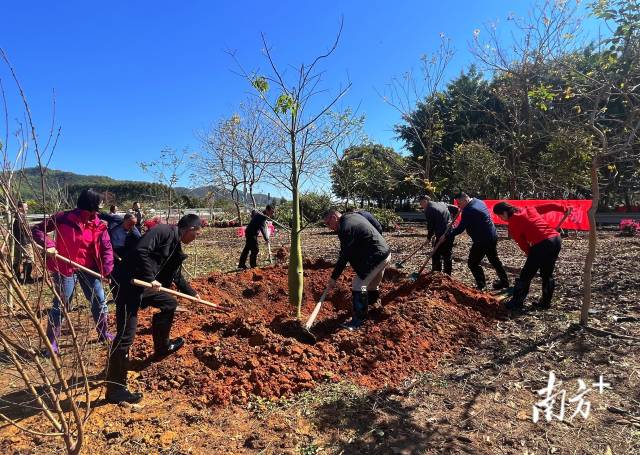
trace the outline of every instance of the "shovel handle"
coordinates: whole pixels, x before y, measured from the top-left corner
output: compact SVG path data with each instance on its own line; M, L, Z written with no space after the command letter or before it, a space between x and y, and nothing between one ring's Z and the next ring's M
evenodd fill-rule
M83 266L57 253L54 255L55 259L56 259L66 263L90 275L100 279L104 281L109 280L97 272L93 270ZM46 252L45 248L37 244L36 244L39 248Z
M159 287L159 292L163 292L169 294L189 300L198 303L211 307L222 312L227 313L229 311L219 305L203 300L199 298L163 287ZM151 283L141 280L135 278L131 280L131 283L137 286L147 288L152 288L153 286Z
M403 265L429 243L429 240L426 240L424 243L420 244L420 246L413 252L407 257L405 259L398 263L398 265L402 266Z
M446 239L447 235L451 229L451 228L457 219L461 212L461 210L459 210L454 218L450 222L447 227L444 234L440 237L438 241L434 246L431 252L428 256L419 270L416 275L416 281L422 272L426 267L433 256L438 249Z
M324 291L322 295L316 305L312 313L309 318L305 324L305 329L309 330L315 321L323 303L329 291L329 287L327 286Z
M560 228L564 222L569 216L572 212L572 208L568 208L563 217L559 222L555 228L555 230L561 229Z

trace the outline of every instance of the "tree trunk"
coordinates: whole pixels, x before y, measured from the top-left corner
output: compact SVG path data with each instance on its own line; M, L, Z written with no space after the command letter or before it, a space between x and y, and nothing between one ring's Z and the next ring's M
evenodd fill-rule
M242 221L240 209L239 197L239 193L237 187L238 186L234 186L231 192L232 199L236 208L237 216L239 221L239 225L242 226Z
M253 184L250 184L249 187L249 192L252 203L254 209L257 209L257 206L255 198L253 191Z
M295 134L293 131L290 138L291 142L291 165L292 187L292 220L290 246L290 254L288 272L288 279L289 301L292 306L296 308L296 317L300 319L304 283L303 274L302 249L300 235L300 200L298 184L298 173L296 157L295 139Z
M597 238L595 214L598 207L599 197L598 164L598 155L595 151L591 165L591 179L592 205L588 212L590 225L589 236L588 251L585 260L583 276L583 299L580 320L580 325L587 327L589 310L591 306L591 295L592 273L593 264L596 254Z

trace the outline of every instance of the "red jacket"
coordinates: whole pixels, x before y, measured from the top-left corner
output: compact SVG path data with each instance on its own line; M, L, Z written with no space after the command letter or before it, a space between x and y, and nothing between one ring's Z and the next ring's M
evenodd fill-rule
M532 207L526 207L520 208L508 219L508 228L509 234L517 243L527 256L531 247L545 240L560 235L556 230L549 225L541 215L553 211L565 212L567 210L562 205L554 203L550 203Z
M60 212L32 228L33 237L39 244L46 248L55 247L60 255L88 268L98 271L102 276L108 276L113 269L113 252L106 225L96 216L90 219L84 219L83 211L75 209L67 212ZM71 276L75 269L65 262L57 260L47 260L47 266L50 270L66 276ZM55 242L45 233L55 231L56 237Z

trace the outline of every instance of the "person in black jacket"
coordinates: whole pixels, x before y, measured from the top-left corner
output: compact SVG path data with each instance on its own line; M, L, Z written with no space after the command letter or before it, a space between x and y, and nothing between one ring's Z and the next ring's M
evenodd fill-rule
M157 292L160 287L169 287L175 283L179 291L197 297L197 294L182 275L181 266L186 257L182 250L182 244L189 244L197 238L201 230L201 220L196 214L188 214L181 218L177 226L162 224L156 226L140 239L135 248L128 256L122 268L120 278L120 288L116 300L117 335L112 343L107 374L107 401L114 403L124 402L135 403L141 400L142 394L129 392L126 385L129 349L134 340L137 326L137 314L139 309L152 306L160 310L152 316L152 334L154 346L154 359L158 360L180 349L184 343L183 338L171 339L169 337L177 304L176 298L168 294ZM151 283L153 288L144 289L131 283L133 277Z
M453 195L462 210L460 224L446 236L452 238L466 231L473 241L468 258L468 266L474 277L478 289L483 291L486 287L486 280L483 268L480 264L485 255L498 274L498 280L493 283L493 288L497 290L509 287L508 276L498 256L497 249L497 232L489 211L485 203L479 199L469 197L464 191Z
M269 235L266 224L268 219L274 217L274 210L271 205L267 205L263 213L255 212L245 230L245 236L246 240L244 248L239 259L238 269L247 269L246 262L247 256L249 256L250 266L253 268L257 266L257 257L259 252L258 239L259 232L261 233L266 242L269 243Z
M13 264L14 272L20 283L33 283L32 271L33 267L32 261L33 255L33 251L31 243L30 231L28 221L26 216L28 211L28 205L20 200L16 205L17 210L15 216L12 227L12 233L14 238L14 242L13 253L14 251Z
M427 196L422 196L419 201L425 215L427 226L427 239L432 241L432 246L435 246L441 237L445 234L450 223L457 215L459 211L458 207L442 202L437 202L433 201ZM432 255L432 271L442 271L444 261L444 274L452 275L452 257L454 241L454 237L447 237L446 239Z
M354 330L360 327L366 319L369 304L374 305L380 296L379 285L383 277L384 271L390 260L390 249L381 234L361 215L357 213L348 213L342 214L336 210L331 210L324 216L324 222L329 228L338 233L340 244L340 254L327 287L331 290L349 262L356 274L352 284L353 313L351 321L342 325L347 329Z
M355 210L352 208L348 208L345 213L355 213L359 214L369 221L376 230L381 234L383 234L383 227L379 221L373 216L373 214L368 211L362 210Z

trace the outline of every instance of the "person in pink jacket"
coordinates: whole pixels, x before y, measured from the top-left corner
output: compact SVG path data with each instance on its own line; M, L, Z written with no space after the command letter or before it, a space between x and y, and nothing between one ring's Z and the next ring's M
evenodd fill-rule
M100 341L113 341L113 336L108 330L108 312L103 285L100 279L76 269L67 263L55 258L56 253L98 273L104 277L108 277L112 271L114 260L112 248L106 225L96 216L102 201L102 195L90 189L82 191L78 198L76 209L57 213L33 227L32 232L34 239L47 250L47 267L52 273L57 293L62 299L67 310L74 294L75 286L78 281L84 294L91 304L91 310ZM60 337L63 314L59 299L54 295L52 308L48 318L47 335L56 353L59 353L58 341ZM46 234L55 231L55 242Z

